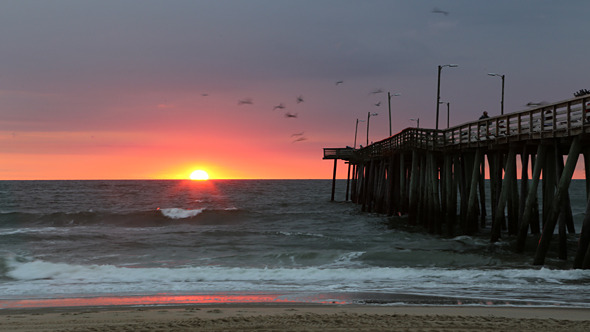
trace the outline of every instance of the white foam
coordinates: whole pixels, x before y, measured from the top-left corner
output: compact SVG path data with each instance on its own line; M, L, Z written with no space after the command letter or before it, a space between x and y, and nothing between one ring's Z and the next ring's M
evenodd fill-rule
M49 262L40 260L28 261L7 254L4 258L8 269L6 276L14 280L0 284L0 294L17 297L37 297L45 295L52 296L56 294L149 293L178 291L191 292L217 291L221 290L246 291L296 290L305 291L403 292L459 296L491 296L499 294L516 298L533 298L549 290L556 294L572 297L583 297L585 287L583 281L590 279L590 270L512 269L501 270L467 269L365 267L353 268L334 265L329 267L267 268L204 266L189 266L177 268L165 268L125 267L110 265L81 265ZM343 255L339 259L347 260L356 258L363 252L351 252Z
M193 209L171 208L165 208L159 210L164 216L173 219L184 219L193 217L201 213L205 210L205 208L199 209Z

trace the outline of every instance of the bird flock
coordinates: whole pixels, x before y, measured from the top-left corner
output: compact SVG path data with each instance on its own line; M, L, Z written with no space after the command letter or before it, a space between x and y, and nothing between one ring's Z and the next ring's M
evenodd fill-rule
M284 117L288 119L295 119L299 117L298 113L287 111L286 103L280 102L272 107L272 111L279 111L283 112ZM290 137L292 143L302 142L307 140L307 138L304 131L300 131L302 132L293 133ZM250 105L254 105L254 102L253 98L247 97L238 100L237 103L238 106ZM381 88L377 88L372 90L368 94L368 96L373 96L381 94L385 91ZM295 97L295 103L300 104L305 102L305 99L303 95L299 95ZM376 102L372 102L372 105L376 107L380 107L383 101L378 101ZM339 80L334 82L336 86L340 86L344 84L344 80ZM201 96L207 97L210 95L207 93L202 93Z
M278 104L273 106L272 111L280 111L284 112L284 117L288 119L295 119L299 117L298 113L294 113L286 111L287 107L285 103L281 102ZM301 132L294 133L290 136L292 144L293 143L301 142L307 140L307 137L305 136L305 132ZM248 98L239 99L237 103L238 106L247 105L253 105L254 103L252 98L246 97ZM378 95L384 93L384 89L378 88L370 91L368 95L373 96ZM431 12L435 14L441 14L445 16L449 16L449 12L442 10L438 8L434 8ZM295 99L296 104L300 104L305 102L303 95L298 95ZM375 107L379 107L382 105L382 101L380 100L371 104ZM344 85L344 80L338 80L334 82L336 86ZM205 97L209 95L206 93L200 94Z

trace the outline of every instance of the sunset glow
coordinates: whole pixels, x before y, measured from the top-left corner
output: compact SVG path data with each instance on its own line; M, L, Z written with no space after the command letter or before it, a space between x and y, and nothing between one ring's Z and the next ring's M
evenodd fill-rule
M202 181L210 179L209 178L209 176L207 172L203 170L194 170L190 175L190 179L193 180L198 180Z

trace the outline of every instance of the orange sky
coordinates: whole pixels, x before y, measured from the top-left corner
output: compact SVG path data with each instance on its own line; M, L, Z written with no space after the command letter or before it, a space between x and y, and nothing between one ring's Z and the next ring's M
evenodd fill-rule
M450 126L476 120L484 109L497 116L500 103L500 79L486 75L491 72L506 74L505 113L525 110L527 102L556 101L571 98L573 92L587 87L590 68L570 64L586 62L590 47L577 24L585 21L590 4L546 3L538 6L517 2L489 3L443 1L449 16L434 12L427 2L348 2L335 7L331 1L283 2L263 0L241 1L99 1L87 2L58 0L44 2L20 1L0 2L0 41L4 50L0 62L0 180L21 179L186 179L194 169L205 169L216 179L331 179L333 162L322 160L324 148L353 146L356 120L366 120L368 112L380 114L370 119L369 141L377 141L389 136L387 92L402 94L392 99L392 133L417 125L409 119L419 118L421 127L434 128L437 66L457 62L459 67L442 70L441 99L450 103ZM357 145L367 143L367 122L358 125ZM339 163L338 178L346 178L346 165ZM442 109L440 128L446 128L446 109ZM562 52L576 44L576 52Z

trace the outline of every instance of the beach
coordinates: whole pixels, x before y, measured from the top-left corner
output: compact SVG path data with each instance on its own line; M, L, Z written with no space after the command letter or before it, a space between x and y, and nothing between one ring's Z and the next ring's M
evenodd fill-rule
M242 304L238 305L191 306L149 307L91 307L24 309L9 309L0 312L0 331L199 331L388 331L588 331L590 327L590 309L534 307L432 306L395 306L323 305L297 304L282 305L278 304Z

